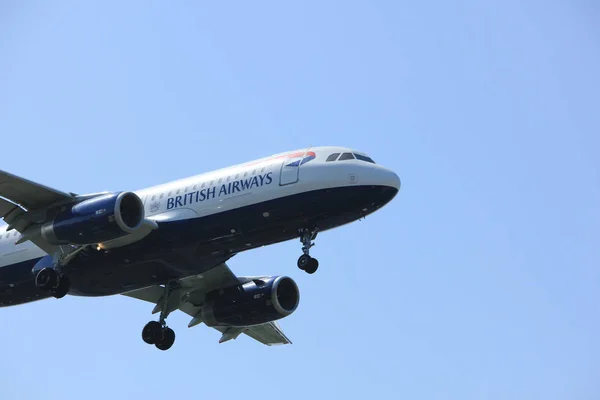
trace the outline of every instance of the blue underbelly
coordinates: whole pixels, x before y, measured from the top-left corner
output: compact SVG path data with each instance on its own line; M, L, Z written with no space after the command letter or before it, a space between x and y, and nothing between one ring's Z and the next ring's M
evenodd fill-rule
M159 223L159 228L142 240L124 247L107 250L87 249L79 254L65 269L71 280L71 295L98 296L112 295L201 273L212 268L242 251L297 238L299 228L317 226L322 231L346 224L377 210L393 198L397 190L389 187L375 186L352 186L303 193L198 218ZM0 306L13 305L48 297L36 289L31 271L37 259L0 268Z

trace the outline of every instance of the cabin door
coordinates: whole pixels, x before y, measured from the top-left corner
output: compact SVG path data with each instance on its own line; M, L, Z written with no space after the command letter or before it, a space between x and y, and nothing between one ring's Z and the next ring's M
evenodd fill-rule
M280 186L282 186L296 183L299 179L299 172L300 164L303 158L304 153L299 154L295 154L291 155L284 159L282 164L280 176Z

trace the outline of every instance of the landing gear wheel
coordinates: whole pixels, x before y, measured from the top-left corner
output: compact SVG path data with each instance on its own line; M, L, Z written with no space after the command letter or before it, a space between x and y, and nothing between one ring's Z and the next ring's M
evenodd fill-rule
M318 261L310 256L310 248L314 246L313 240L316 238L318 230L315 226L314 228L310 229L299 229L300 236L300 240L303 246L302 249L303 255L299 257L297 264L300 269L305 271L310 274L312 274L316 272L318 268Z
M62 276L61 276L57 286L51 290L51 292L52 296L58 299L62 298L63 297L69 292L70 288L70 281L68 277L64 275Z
M304 269L308 274L312 274L316 272L318 268L319 264L317 259L311 257L308 264Z
M46 290L50 290L56 286L58 282L58 273L54 269L50 268L42 268L37 274L35 278L35 284L39 289Z
M153 345L160 350L164 351L170 349L174 343L175 339L175 333L173 330L166 326L166 319L172 310L179 308L181 297L178 295L172 298L171 297L172 292L180 288L179 285L173 282L167 282L164 287L164 296L158 301L157 306L161 309L159 321L152 321L147 323L142 330L142 338L145 343Z
M297 262L298 268L302 270L306 270L307 266L311 263L312 258L308 255L306 254L304 254L300 256Z
M174 343L175 339L175 334L173 330L171 328L165 327L162 331L162 336L161 340L156 342L155 345L157 349L164 351L170 349Z
M145 325L142 332L142 338L146 344L154 344L161 340L162 340L162 333L163 327L159 322L155 321L151 321Z

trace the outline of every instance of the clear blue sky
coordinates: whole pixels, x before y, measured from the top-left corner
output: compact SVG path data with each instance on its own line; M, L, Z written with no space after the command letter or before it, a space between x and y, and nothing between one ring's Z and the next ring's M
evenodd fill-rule
M310 277L295 268L300 246L295 240L237 256L229 263L236 274L288 274L298 281L302 298L298 311L280 323L295 344L270 348L244 338L218 345L219 333L203 326L187 329L188 315L174 313L168 321L178 334L174 347L165 354L141 342L140 331L151 318L152 305L120 296L92 299L69 297L0 310L0 388L2 399L59 399L194 398L267 397L293 399L335 398L446 399L600 399L600 111L600 8L593 0L508 2L301 1L215 2L178 1L0 2L0 168L63 190L78 192L136 189L308 145L345 145L358 148L399 173L404 187L393 203L361 222L320 235L313 253L322 262L318 273Z

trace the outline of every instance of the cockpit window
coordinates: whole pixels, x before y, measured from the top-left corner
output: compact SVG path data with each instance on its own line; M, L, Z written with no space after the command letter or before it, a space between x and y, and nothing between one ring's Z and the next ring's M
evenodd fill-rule
M334 161L337 159L340 154L341 153L334 153L330 155L329 155L327 159L326 160L327 162Z
M376 163L371 158L364 155L359 154L355 153L354 154L358 160L364 161L372 163Z
M340 161L345 160L355 159L352 153L343 153L339 159Z

